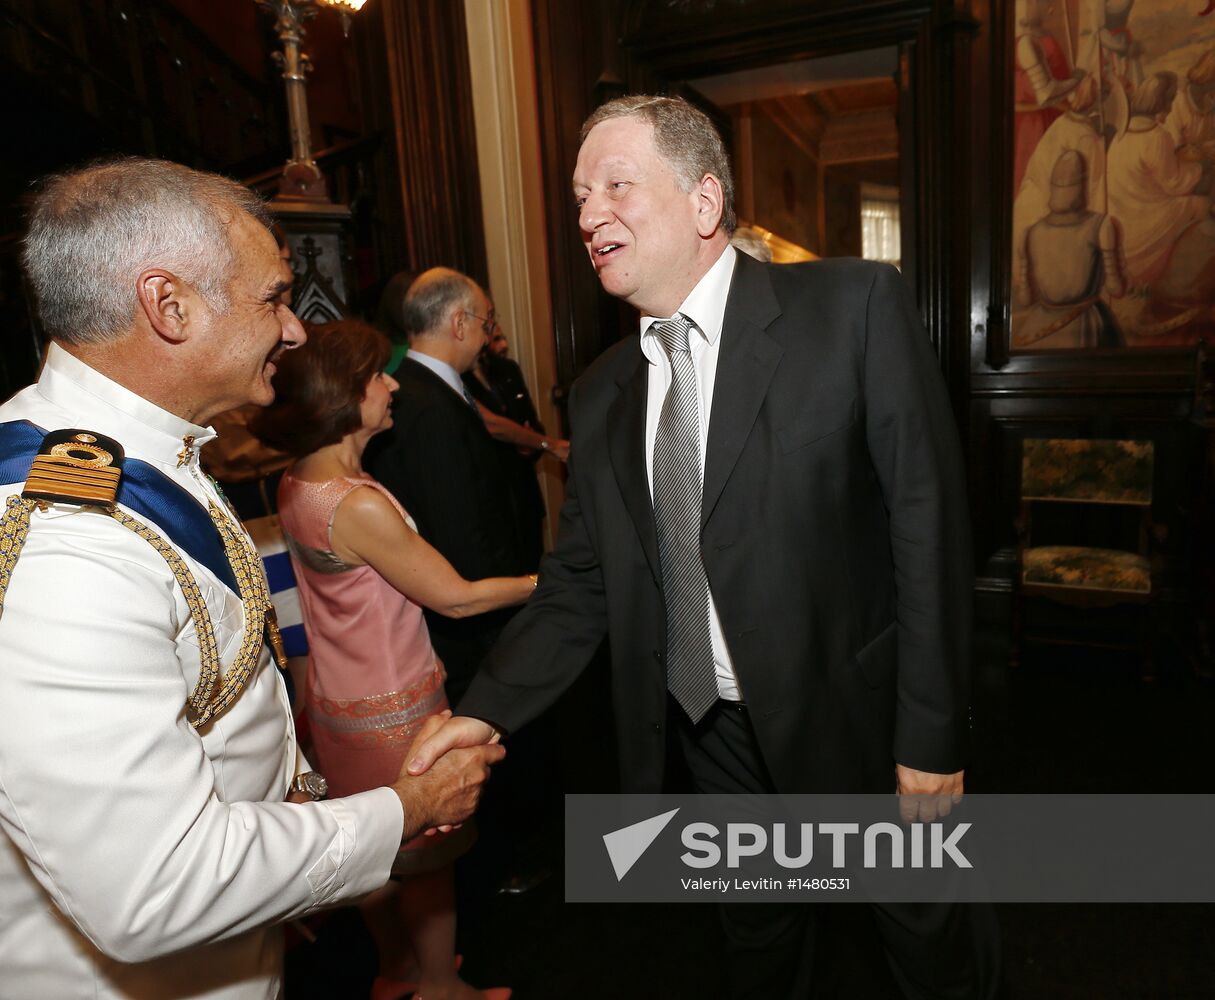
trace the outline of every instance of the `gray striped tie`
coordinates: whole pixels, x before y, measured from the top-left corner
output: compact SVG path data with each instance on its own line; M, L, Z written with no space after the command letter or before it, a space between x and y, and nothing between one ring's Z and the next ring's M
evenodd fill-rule
M659 416L653 454L652 491L667 622L667 652L666 665L668 689L693 721L698 723L718 697L709 624L709 588L699 548L702 483L696 376L688 344L689 321L681 315L667 321L654 324L654 330L670 360L673 378Z

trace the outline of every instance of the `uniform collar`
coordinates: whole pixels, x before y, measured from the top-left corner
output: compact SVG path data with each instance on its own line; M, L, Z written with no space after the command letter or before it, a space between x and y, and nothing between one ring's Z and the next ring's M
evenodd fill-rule
M46 361L37 385L38 392L51 403L70 412L83 427L113 437L127 450L141 458L174 466L196 461L199 448L216 437L214 429L192 423L154 404L102 374L52 342L47 351Z
M709 345L715 344L722 331L725 308L736 261L736 250L728 245L720 256L692 290L677 311L676 316L681 314L693 323L694 327ZM653 328L654 324L667 319L662 317L642 316L640 325L642 351L650 364L658 364L665 353Z

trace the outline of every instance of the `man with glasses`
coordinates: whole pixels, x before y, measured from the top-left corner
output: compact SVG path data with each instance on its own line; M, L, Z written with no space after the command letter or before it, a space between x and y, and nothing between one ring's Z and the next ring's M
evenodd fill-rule
M457 271L436 267L421 274L407 290L401 310L410 338L410 351L393 376L401 383L393 408L394 426L375 441L368 453L369 472L394 493L416 521L420 534L440 551L465 579L527 574L536 570L534 555L518 528L517 503L502 450L488 432L474 399L460 376L472 369L496 324L491 301L476 282ZM479 662L511 614L507 610L456 621L427 611L432 640L448 671L448 698L460 697Z
M442 267L422 273L408 288L399 311L409 335L409 352L393 375L401 383L393 407L394 426L373 441L366 460L369 471L394 494L415 520L420 532L466 579L534 573L538 567L534 521L511 465L515 449L494 439L462 375L471 370L496 325L493 304L480 286L464 274ZM543 793L543 767L536 761L547 741L538 731L512 746L509 770L499 770L493 790L483 801L482 837L457 870L462 923L467 928L479 922L494 888L515 891L535 882L534 865L519 858L518 821L512 813L538 808L534 797ZM426 611L432 642L447 670L447 695L453 704L462 696L477 668L516 609L505 609L458 620Z

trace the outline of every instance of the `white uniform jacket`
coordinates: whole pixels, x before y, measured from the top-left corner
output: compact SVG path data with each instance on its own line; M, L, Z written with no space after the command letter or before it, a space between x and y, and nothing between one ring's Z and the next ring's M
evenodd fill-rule
M277 922L366 893L385 883L400 840L403 819L398 797L387 787L333 801L300 805L283 801L298 766L302 768L283 684L265 649L247 687L230 708L196 733L183 710L200 672L198 638L182 593L165 561L148 543L101 512L55 506L33 513L28 540L11 576L0 631L0 998L274 998L280 990L282 946ZM199 467L197 449L215 435L154 406L53 345L40 380L0 406L0 421L27 419L45 430L74 427L97 431L121 442L128 456L150 463L206 505L218 495ZM222 666L231 664L241 643L242 601L204 567L178 549L198 582L211 616ZM22 488L0 485L0 502Z

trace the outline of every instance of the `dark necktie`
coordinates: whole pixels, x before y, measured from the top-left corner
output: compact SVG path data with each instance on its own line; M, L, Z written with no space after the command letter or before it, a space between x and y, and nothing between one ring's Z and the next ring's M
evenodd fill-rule
M653 327L670 361L672 373L671 384L660 413L654 446L652 476L653 501L667 623L667 682L669 690L694 723L699 722L718 697L709 623L709 587L700 552L699 539L703 485L700 459L697 382L688 342L689 321L681 315Z
M461 380L461 388L462 394L465 400L472 409L479 414L477 402L469 387Z

